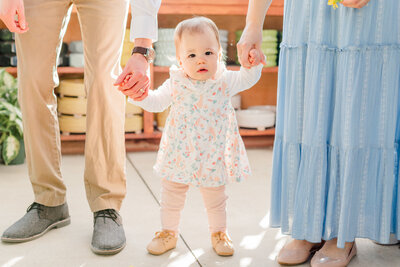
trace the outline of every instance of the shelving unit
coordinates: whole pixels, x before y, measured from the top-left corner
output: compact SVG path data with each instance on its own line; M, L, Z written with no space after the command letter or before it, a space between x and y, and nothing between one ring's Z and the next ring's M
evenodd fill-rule
M234 59L236 55L235 42L235 31L243 29L245 25L245 18L247 11L248 0L226 0L222 1L204 0L163 0L159 13L158 20L159 28L174 28L181 20L192 17L194 15L203 15L208 17L216 23L219 29L229 30L228 40L229 44L228 49L228 58ZM241 93L242 103L242 109L252 105L276 105L278 67L263 68L262 76L259 82L251 89ZM127 151L134 151L153 150L157 149L162 133L154 128L154 114L149 112L144 111L143 116L143 123L144 127L143 132L139 134L131 133L125 133ZM247 147L257 147L261 146L272 145L275 132L274 128L262 131L246 129L240 129L240 132ZM264 28L282 30L283 16L283 0L273 0L264 23ZM84 149L85 134L72 134L70 135L61 135L62 147L63 154L70 154L83 153ZM64 42L76 41L81 39L81 34L77 14L75 9L73 9L68 29L64 38ZM156 88L164 82L168 77L169 67L151 66L150 71L152 78L152 88ZM64 67L59 67L58 72L60 77L83 77L83 68ZM17 75L17 68L10 67L6 70L15 76ZM238 70L240 66L228 66L228 69L234 70ZM130 17L129 13L127 27L129 27ZM0 23L0 28L5 26Z

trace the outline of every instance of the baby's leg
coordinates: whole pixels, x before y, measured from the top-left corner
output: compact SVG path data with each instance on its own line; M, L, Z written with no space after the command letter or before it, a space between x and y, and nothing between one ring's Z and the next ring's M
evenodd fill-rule
M233 255L234 251L232 242L227 234L226 223L226 201L228 197L225 193L225 186L221 186L219 187L206 187L200 188L203 198L207 212L209 224L209 228L212 235L211 236L212 245L215 251L218 255L225 256L229 256Z
M185 201L186 197L186 193L189 187L188 185L184 184L177 183L165 180L162 180L161 201L161 217L162 231L156 232L155 236L152 240L147 247L148 252L154 255L160 255L176 247L180 217L181 212L184 206Z
M222 232L226 232L226 201L228 197L225 193L225 186L218 187L203 187L199 189L202 194L208 217L209 227L211 233Z
M161 219L162 229L165 230L172 231L176 233L178 232L179 225L181 212L184 207L186 196L189 186L184 184L173 182L166 180L162 180L161 201Z

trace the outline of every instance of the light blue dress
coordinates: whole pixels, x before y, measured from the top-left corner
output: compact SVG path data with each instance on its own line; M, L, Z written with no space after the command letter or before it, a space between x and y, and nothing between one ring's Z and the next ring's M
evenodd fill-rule
M277 117L272 180L271 227L281 227L283 234L289 234L296 239L318 242L322 239L328 240L337 237L339 247L343 247L345 242L352 242L357 237L363 237L387 244L391 232L395 233L400 240L400 188L398 184L399 177L400 107L400 0L371 0L368 6L359 9L347 8L341 5L335 10L327 4L328 0L285 0L283 39L281 46L279 65Z

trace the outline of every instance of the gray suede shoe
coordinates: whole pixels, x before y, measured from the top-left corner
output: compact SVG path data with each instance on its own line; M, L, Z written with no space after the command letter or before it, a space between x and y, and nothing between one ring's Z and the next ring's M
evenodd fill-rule
M35 202L28 207L27 212L23 217L8 228L2 235L1 240L4 242L16 243L29 241L40 237L46 233L50 230L54 228L59 228L70 224L70 219L67 203L54 207L50 207L42 205Z
M97 254L104 255L111 255L116 254L122 250L125 247L126 241L125 235L122 223L122 219L118 212L113 209L106 209L100 211L94 212L94 228L91 246L93 252Z

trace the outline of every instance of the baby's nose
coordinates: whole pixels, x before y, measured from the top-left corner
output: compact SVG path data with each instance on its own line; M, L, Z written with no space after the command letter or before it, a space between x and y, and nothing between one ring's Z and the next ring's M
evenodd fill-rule
M200 56L199 58L198 56L198 64L202 64L205 63L206 59L205 61L205 58Z

